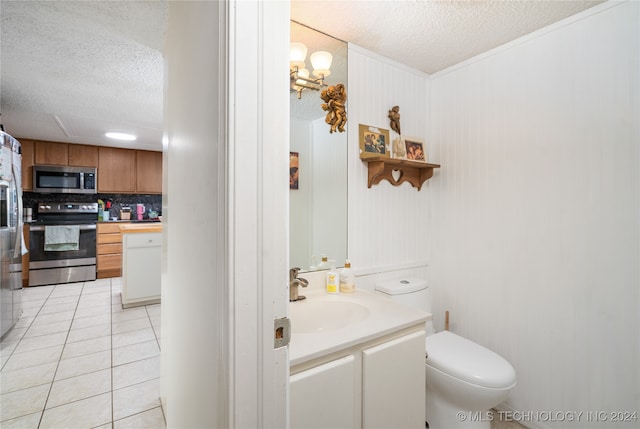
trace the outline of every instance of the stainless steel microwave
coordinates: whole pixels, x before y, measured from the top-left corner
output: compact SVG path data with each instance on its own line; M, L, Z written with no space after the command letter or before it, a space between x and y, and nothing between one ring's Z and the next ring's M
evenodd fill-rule
M35 165L33 168L33 191L43 193L93 194L97 194L97 169L92 167L79 167L65 166L43 165Z

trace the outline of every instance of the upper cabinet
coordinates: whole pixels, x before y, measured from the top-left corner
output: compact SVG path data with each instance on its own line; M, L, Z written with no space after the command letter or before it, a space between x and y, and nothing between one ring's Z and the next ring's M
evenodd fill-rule
M98 193L140 194L162 194L162 152L107 147L32 140L19 138L22 148L22 179L23 191L33 191L33 165L61 165L93 167L98 168Z
M98 167L99 163L99 150L97 146L82 145L76 144L68 144L68 165L72 166L87 167Z
M132 150L107 147L99 147L98 184L98 193L127 193L131 194L136 192L136 151Z
M146 151L138 150L136 153L136 189L137 193L147 193L162 194L162 152Z

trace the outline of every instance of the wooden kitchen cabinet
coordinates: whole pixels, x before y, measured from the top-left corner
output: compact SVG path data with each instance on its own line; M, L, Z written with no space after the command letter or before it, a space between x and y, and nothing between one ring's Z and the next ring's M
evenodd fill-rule
M127 193L131 194L136 192L136 151L134 150L106 147L99 147L98 184L98 193Z
M55 142L35 141L35 165L68 165L68 144Z
M35 142L32 140L23 139L19 139L21 144L22 156L22 170L21 174L22 178L22 187L24 191L33 191L33 167L35 160L34 158L35 154Z
M99 154L98 147L94 146L77 144L68 144L68 166L93 167L98 167Z
M120 277L122 273L122 237L119 225L123 223L99 223L97 225L97 256L96 277L101 278Z
M136 193L162 194L162 152L137 150L136 153Z

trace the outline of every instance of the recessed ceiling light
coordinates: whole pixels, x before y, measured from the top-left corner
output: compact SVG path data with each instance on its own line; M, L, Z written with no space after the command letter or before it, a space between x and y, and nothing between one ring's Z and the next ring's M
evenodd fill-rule
M126 133L116 132L109 132L105 133L106 137L119 140L133 141L137 138L135 135Z

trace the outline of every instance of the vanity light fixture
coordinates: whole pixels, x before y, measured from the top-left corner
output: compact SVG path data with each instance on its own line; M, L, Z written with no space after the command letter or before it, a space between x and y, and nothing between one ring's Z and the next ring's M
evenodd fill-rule
M315 78L310 77L309 71L307 70L305 61L307 53L307 48L303 43L295 42L290 43L290 90L297 93L297 98L300 99L303 90L308 89L318 91L327 86L324 82L324 78L330 75L330 69L332 61L332 54L325 51L318 51L311 54L310 59L313 69L313 74Z
M127 141L134 141L138 138L135 135L127 133L117 132L108 132L104 134L107 137L113 139Z

